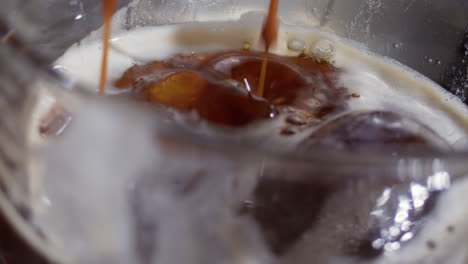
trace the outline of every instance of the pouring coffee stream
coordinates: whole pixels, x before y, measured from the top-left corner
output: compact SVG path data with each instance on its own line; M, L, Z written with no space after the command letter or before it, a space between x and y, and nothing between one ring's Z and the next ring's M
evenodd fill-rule
M99 92L104 95L107 81L108 60L110 35L111 35L111 29L112 17L117 7L117 0L102 0L103 8L103 17L104 21L103 32L103 39L102 37L103 45L102 60L101 65L101 69L99 87Z
M264 58L262 63L262 67L259 80L258 96L263 97L268 64L268 55L270 47L275 42L277 41L278 33L278 8L279 0L271 0L269 9L262 31L262 39L264 43L265 47L265 51Z

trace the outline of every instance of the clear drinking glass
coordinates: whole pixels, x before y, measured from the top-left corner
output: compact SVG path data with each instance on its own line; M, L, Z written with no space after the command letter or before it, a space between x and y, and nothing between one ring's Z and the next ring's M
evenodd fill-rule
M443 153L424 150L414 150L398 153L384 150L362 150L357 153L319 149L282 154L272 149L259 149L229 137L210 137L167 122L144 107L127 101L102 98L68 79L49 65L71 45L102 25L101 1L89 0L4 0L0 15L0 32L4 33L0 46L1 107L0 126L0 208L29 246L50 262L64 263L322 263L466 263L468 225L462 225L467 212L462 200L458 205L440 208L442 202L457 197L466 190L467 152ZM322 28L358 42L371 51L394 59L418 71L467 102L468 80L468 2L460 0L435 1L389 0L280 0L280 19L287 24ZM177 0L167 1L137 0L133 1L121 0L119 13L125 22L113 26L113 33L118 34L138 27L206 21L229 20L233 23L249 15L264 15L268 5L267 0ZM76 141L71 145L55 145L53 154L48 146L36 146L29 141L28 136L33 107L44 89L82 116L95 118L96 126L86 126L78 116L71 125ZM252 195L275 200L276 208L258 208L259 204L252 204ZM305 213L309 222L296 222L293 215ZM285 246L270 246L279 238L290 242ZM287 232L273 231L283 226L293 228ZM259 229L258 221L270 222ZM109 120L103 127L98 120Z

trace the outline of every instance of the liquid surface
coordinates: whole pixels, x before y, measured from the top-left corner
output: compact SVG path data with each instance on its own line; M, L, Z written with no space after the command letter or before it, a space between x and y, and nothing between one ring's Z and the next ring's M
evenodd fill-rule
M268 71L262 85L259 77L263 62L263 53L234 51L209 54L179 55L164 61L158 61L143 65L134 66L125 72L115 83L116 88L130 88L135 96L156 104L162 104L183 111L196 111L201 118L217 124L233 126L244 126L258 120L274 118L279 114L289 111L293 109L304 112L308 117L308 121L325 120L329 117L347 110L347 101L350 97L345 88L338 86L339 71L329 63L317 61L307 56L291 57L269 56ZM264 89L262 98L256 95L263 84Z
M100 80L99 87L100 93L104 93L107 80L108 57L109 51L109 43L111 31L112 15L116 11L117 5L117 0L103 0L103 13L104 23L102 43L103 43L103 48L101 66Z

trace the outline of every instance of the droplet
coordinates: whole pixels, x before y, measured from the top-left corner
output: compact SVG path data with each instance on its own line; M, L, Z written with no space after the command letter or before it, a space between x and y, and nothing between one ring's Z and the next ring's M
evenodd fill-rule
M327 60L331 59L334 55L335 50L334 46L330 41L326 40L319 40L315 45L313 48L312 53L314 57L320 60Z
M433 59L431 58L429 58L428 61L431 65L433 63Z
M393 45L393 49L394 48L396 49L401 48L402 44L403 43L394 43Z
M306 45L305 41L301 39L300 39L295 38L288 41L288 49L292 51L298 52L302 52L305 49Z
M438 65L440 65L442 62L439 60L437 60L436 63Z

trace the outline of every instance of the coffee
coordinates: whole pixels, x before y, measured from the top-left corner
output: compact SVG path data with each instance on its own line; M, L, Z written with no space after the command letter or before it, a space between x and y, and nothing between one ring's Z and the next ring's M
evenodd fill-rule
M111 51L107 96L127 97L158 108L169 109L176 117L170 121L183 123L188 120L213 128L221 127L229 133L250 136L250 131L258 131L264 141L257 143L263 145L279 145L289 150L324 148L345 149L353 151L374 146L381 147L381 151L393 150L395 146L424 145L432 150L463 149L467 144L467 109L460 101L435 84L414 72L387 59L371 54L332 34L315 29L281 25L277 45L270 48L263 94L258 94L259 78L264 56L263 44L253 41L258 38L258 21L240 21L236 23L226 22L153 27L134 30L116 37L112 45L125 52ZM301 251L301 245L309 243L306 237L316 224L332 226L333 221L320 221L324 209L330 218L337 216L327 211L347 212L325 204L343 204L357 197L368 197L361 192L355 194L340 185L323 184L314 180L300 184L272 179L262 170L266 178L259 181L253 189L248 206L236 208L239 215L254 218L270 250L278 256L319 255L321 248L313 245ZM153 202L146 195L158 194L158 176L169 179L194 174L180 193L199 190L207 176L210 180L223 179L224 174L244 174L227 166L220 157L211 156L209 160L182 162L169 156L155 167L155 172L138 183L140 174L131 174L130 179L137 178L136 191L145 190L145 194L139 194L132 211L142 227L151 226L151 240L166 229L153 226ZM72 47L57 63L70 78L86 83L90 87L97 87L100 44L89 39ZM121 179L116 175L120 170L109 168L113 175L107 175L107 169L101 178L83 174L83 179L74 177L74 189L90 191L86 188L95 188L96 196L119 208L110 210L119 217L110 217L126 228L133 225L125 222L126 196L120 193L128 178ZM370 255L376 258L385 246L395 246L394 241L386 240L380 246L379 233L365 234L358 229L360 237L371 237L351 244L349 251L359 252L360 247L372 249ZM56 220L69 209L65 206L63 212L54 208L38 217L40 225L52 233L68 232L67 228L58 229L49 220ZM78 137L75 129L81 128L81 132L96 128L84 126L82 118L78 118L75 124L55 140L66 146ZM45 183L53 203L61 198L60 178L49 178ZM144 158L156 157L136 153L134 166L141 168L154 168L150 159L140 164ZM130 151L134 143L141 151L151 143L139 137L120 152ZM106 125L106 120L101 121L109 135L119 134L117 130L128 130L136 128ZM84 224L90 237L94 238L95 220ZM192 206L217 201L210 192L207 199ZM372 185L371 191L385 193L385 187ZM145 240L148 234L144 230L135 236ZM101 157L114 157L109 147ZM180 168L182 173L171 173L170 166ZM344 201L334 198L336 192L344 194ZM206 131L212 138L217 136L216 129ZM214 194L223 189L219 186L209 188ZM211 169L212 163L221 166L220 170ZM173 214L180 217L182 210L174 210ZM327 246L337 242L330 237ZM105 214L98 214L101 219L108 220ZM119 159L116 163L123 166L124 162ZM341 252L347 252L348 247L343 247ZM313 253L308 253L308 248L314 248ZM250 45L250 51L241 49ZM355 204L365 203L361 198ZM122 231L120 239L128 234ZM176 181L172 186L179 186L180 182ZM133 239L133 232L126 239Z
M129 88L133 95L155 104L164 105L183 111L195 111L201 118L217 124L236 126L247 125L255 121L272 118L291 109L305 111L311 120L324 120L328 117L346 111L350 96L346 88L338 87L338 70L327 62L320 62L304 55L296 57L289 57L269 55L268 70L264 83L264 89L262 98L257 95L260 84L259 76L263 58L261 53L242 51L233 51L208 54L178 55L164 61L158 61L143 65L134 66L125 72L115 83L116 88Z
M252 21L246 20L237 25L226 23L202 23L195 25L164 26L134 30L114 39L112 46L118 46L126 54L111 49L108 93L132 96L187 113L195 113L201 122L238 127L271 126L270 138L280 134L287 135L292 145L301 142L326 121L347 113L381 111L393 113L417 123L429 133L434 133L447 142L449 148L462 149L467 145L466 132L467 127L466 108L458 99L433 83L404 67L356 48L352 44L329 33L308 28L280 26L278 45L272 47L268 65L265 96L257 96L257 90L262 62L262 44L250 40L249 51L241 49L245 42L258 36ZM72 47L57 63L72 78L96 87L100 43L84 40L81 45ZM186 84L194 81L199 89L189 89ZM86 66L82 62L81 54L86 54ZM161 93L164 89L175 94ZM212 33L214 28L219 28L216 33ZM189 92L191 102L187 100Z

